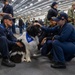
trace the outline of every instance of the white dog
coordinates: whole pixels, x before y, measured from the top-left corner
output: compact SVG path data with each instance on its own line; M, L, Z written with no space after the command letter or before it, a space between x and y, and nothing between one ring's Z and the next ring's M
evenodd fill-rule
M31 62L31 56L35 56L36 54L36 52L38 49L39 40L37 34L38 36L39 31L39 27L37 26L31 26L27 28L26 32L25 32L17 39L21 39L22 41L25 45L26 49L26 53L25 57L27 62Z

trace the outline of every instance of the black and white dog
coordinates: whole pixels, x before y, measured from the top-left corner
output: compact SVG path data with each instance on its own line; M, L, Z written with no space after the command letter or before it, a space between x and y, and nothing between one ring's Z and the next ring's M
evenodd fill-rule
M24 44L26 48L26 52L25 56L26 60L24 61L31 62L31 56L36 56L36 52L38 49L39 40L38 35L40 32L40 27L37 25L31 25L33 26L29 26L26 30L26 32L25 32L18 38L20 41L21 39ZM23 62L23 59L22 60Z
M26 32L25 32L17 39L21 41L19 41L23 46L24 47L20 47L16 45L13 46L11 51L10 52L10 58L13 62L18 63L25 61L30 62L31 62L31 56L36 56L36 51L38 50L38 46L39 42L38 35L40 32L40 27L37 25L32 25L34 26L29 26L26 30Z
M20 47L17 45L15 43L10 52L10 60L16 63L20 63L24 61L25 61L26 48L24 44L21 40L17 40L22 44L22 47Z

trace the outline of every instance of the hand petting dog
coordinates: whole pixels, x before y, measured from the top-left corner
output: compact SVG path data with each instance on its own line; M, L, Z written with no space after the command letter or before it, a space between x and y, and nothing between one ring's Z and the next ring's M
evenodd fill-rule
M16 43L19 47L23 47L23 46L20 42L16 42Z

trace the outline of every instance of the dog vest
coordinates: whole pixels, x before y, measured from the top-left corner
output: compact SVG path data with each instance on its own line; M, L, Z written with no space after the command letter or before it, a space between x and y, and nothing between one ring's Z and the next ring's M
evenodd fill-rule
M26 35L26 39L29 44L31 41L32 43L33 39L30 35L29 36L27 32Z

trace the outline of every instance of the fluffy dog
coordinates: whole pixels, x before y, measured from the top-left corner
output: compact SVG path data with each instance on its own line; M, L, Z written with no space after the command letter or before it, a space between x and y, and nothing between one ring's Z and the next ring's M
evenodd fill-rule
M26 60L27 62L31 62L31 56L35 56L36 54L37 49L38 51L38 46L39 42L38 35L40 31L40 27L37 25L31 25L33 26L29 26L26 31L26 32L23 33L22 36L21 36L17 39L21 39L24 44L25 44L26 50L26 56L25 54Z
M25 46L21 40L18 41L22 44L22 47L19 47L19 46L15 44L12 48L10 52L10 60L16 63L19 63L25 61L25 58L26 50Z

